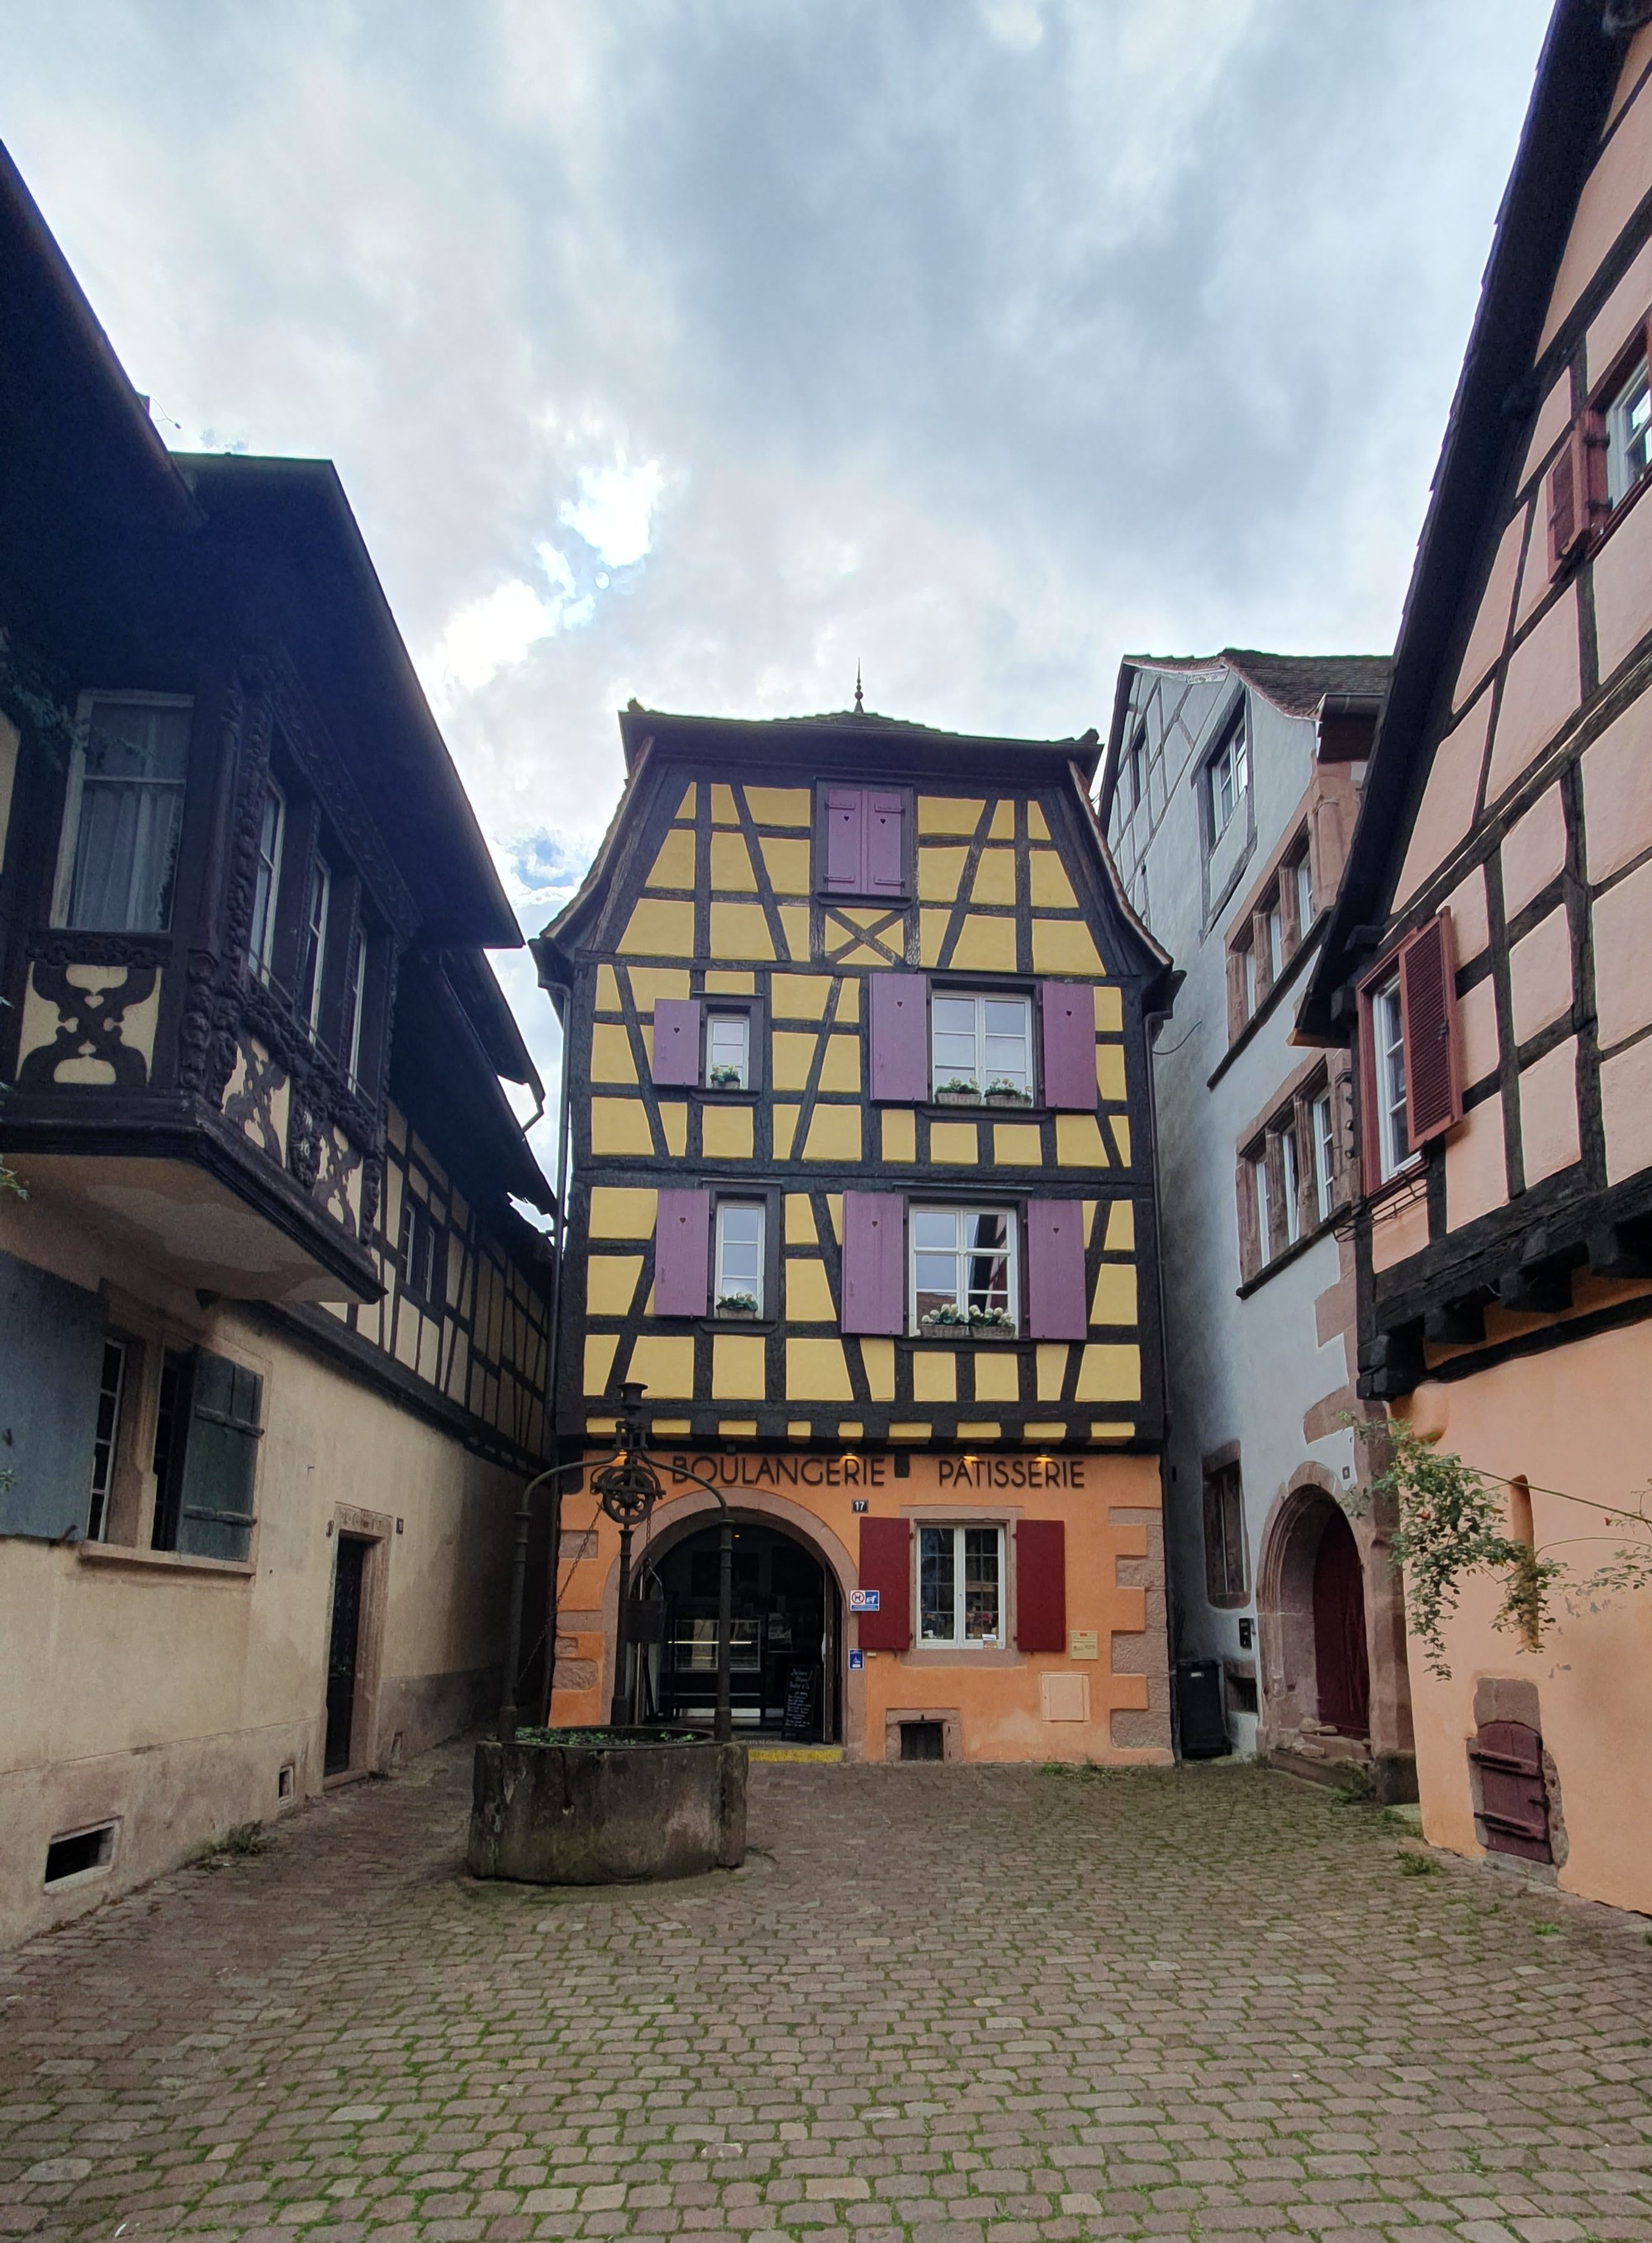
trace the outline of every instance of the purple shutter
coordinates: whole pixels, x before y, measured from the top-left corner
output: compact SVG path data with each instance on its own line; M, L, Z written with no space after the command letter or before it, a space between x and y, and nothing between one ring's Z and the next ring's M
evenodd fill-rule
M708 1311L708 1287L710 1196L705 1189L660 1189L658 1196L655 1251L655 1313L659 1316L704 1316Z
M695 1086L700 1081L701 1007L699 1000L655 1000L653 1023L652 1081L658 1086Z
M927 979L920 974L878 972L870 975L869 1027L870 1096L877 1103L922 1103L930 1093Z
M1044 1101L1051 1108L1064 1110L1093 1110L1098 1100L1093 997L1089 984L1046 981L1040 985Z
M904 1327L904 1202L898 1194L847 1191L843 1195L840 1325L844 1333L899 1336Z
M1088 1333L1083 1211L1081 1202L1043 1199L1027 1203L1027 1329L1030 1337L1045 1340L1083 1340Z
M899 792L872 791L866 796L866 887L869 893L880 897L901 898L905 894L903 802Z
M829 786L825 791L825 872L823 886L827 892L861 892L863 885L865 798L863 790Z

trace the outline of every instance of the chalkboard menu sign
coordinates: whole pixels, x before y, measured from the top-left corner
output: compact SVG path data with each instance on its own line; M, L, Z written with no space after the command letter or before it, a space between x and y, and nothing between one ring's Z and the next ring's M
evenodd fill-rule
M791 1665L788 1668L782 1730L784 1741L806 1741L813 1739L818 1729L822 1674L819 1666Z

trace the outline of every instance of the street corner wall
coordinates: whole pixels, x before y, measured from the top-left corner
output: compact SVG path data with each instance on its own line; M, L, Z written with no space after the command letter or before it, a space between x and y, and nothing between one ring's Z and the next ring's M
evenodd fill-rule
M1486 1852L1474 1814L1468 1748L1481 1718L1527 1719L1532 1700L1551 1775L1551 1824L1558 1886L1595 1900L1652 1914L1652 1785L1645 1780L1652 1723L1652 1587L1578 1595L1576 1585L1633 1540L1589 1505L1629 1508L1644 1499L1652 1445L1652 1326L1642 1322L1419 1391L1413 1405L1440 1431L1440 1447L1503 1479L1528 1480L1538 1550L1566 1560L1575 1586L1551 1593L1553 1621L1535 1651L1493 1625L1501 1594L1487 1576L1470 1577L1445 1633L1448 1679L1431 1673L1425 1648L1412 1637L1408 1650L1424 1833L1430 1842L1473 1857Z
M665 1490L648 1531L656 1535L689 1516L708 1526L720 1516L716 1501L686 1478L688 1470L717 1482L735 1516L789 1532L826 1566L836 1581L844 1615L839 1658L846 1757L877 1761L898 1757L902 1721L941 1721L949 1759L1166 1765L1172 1760L1165 1627L1165 1572L1158 1458L1119 1452L1063 1452L1046 1456L875 1452L695 1451L686 1446L655 1454ZM866 1519L1005 1528L1007 1647L999 1650L863 1648L850 1597L859 1586L860 1526ZM612 1687L619 1534L583 1487L564 1501L554 1720L572 1724L606 1721ZM1060 1522L1064 1551L1064 1620L1062 1650L1026 1654L1016 1648L1018 1581L1016 1531L1021 1522Z

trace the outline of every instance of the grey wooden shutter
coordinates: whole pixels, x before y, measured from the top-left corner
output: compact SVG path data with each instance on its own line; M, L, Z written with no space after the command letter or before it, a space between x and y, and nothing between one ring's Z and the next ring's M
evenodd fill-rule
M0 1253L0 1533L56 1540L84 1532L87 1523L104 1334L102 1304L95 1294L10 1255Z
M238 1364L199 1350L193 1357L176 1548L179 1553L243 1562L247 1557L252 1524L258 1447L261 1437L262 1378Z

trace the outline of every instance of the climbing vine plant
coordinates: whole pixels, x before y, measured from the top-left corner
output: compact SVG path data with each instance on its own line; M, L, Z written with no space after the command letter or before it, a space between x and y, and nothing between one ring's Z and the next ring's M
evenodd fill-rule
M1387 1468L1372 1480L1367 1494L1391 1497L1395 1516L1389 1539L1392 1561L1403 1573L1408 1624L1436 1675L1449 1677L1443 1632L1467 1575L1483 1572L1494 1576L1503 1593L1494 1624L1536 1649L1553 1619L1552 1599L1562 1587L1569 1609L1595 1608L1603 1596L1652 1586L1652 1519L1645 1497L1620 1509L1555 1490L1534 1491L1594 1511L1610 1532L1568 1539L1578 1542L1615 1541L1620 1546L1593 1573L1581 1576L1566 1560L1510 1531L1510 1483L1426 1440L1402 1420L1391 1420L1386 1429L1390 1454Z

